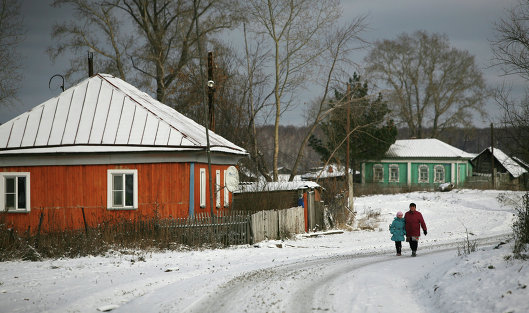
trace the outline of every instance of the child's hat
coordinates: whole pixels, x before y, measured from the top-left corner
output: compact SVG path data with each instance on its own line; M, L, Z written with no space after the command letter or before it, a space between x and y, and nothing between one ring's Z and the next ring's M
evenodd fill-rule
M400 211L398 211L396 215L398 218L398 216L402 216L404 214Z

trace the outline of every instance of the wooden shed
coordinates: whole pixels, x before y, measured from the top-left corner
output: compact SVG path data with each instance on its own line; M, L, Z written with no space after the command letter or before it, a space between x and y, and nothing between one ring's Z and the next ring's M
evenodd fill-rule
M138 219L156 216L162 218L194 216L197 212L209 212L208 175L205 128L120 79L106 74L97 74L0 126L0 223L4 223L20 232L33 233L38 226L43 231L77 229L119 219ZM230 207L232 196L224 186L225 170L246 155L246 150L209 131L213 180L216 187L214 197L216 211Z
M500 149L488 147L471 160L474 168L474 181L480 181L479 178L483 178L488 184L491 180L492 164L494 164L495 182L495 187L504 188L519 188L527 190L529 186L529 175L524 163L520 160L510 157ZM494 163L493 162L492 158L494 158Z
M286 209L298 206L303 206L304 210L305 230L308 231L318 226L322 228L323 222L323 208L321 204L321 186L315 182L307 181L277 182L262 182L262 181L244 185L240 185L238 190L234 192L234 200L233 207L237 210L246 210L253 211Z

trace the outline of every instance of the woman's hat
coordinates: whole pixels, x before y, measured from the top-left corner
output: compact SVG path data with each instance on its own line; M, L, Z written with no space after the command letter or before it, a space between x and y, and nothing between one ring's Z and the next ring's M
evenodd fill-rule
M398 218L398 216L402 216L404 214L400 211L398 211L396 215Z

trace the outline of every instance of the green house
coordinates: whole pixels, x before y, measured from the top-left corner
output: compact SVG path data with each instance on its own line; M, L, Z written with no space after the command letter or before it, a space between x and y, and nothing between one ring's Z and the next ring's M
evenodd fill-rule
M472 173L472 169L470 161L475 155L463 151L437 139L412 139L408 140L398 140L390 147L382 160L370 160L362 163L362 183L378 183L390 186L437 186L443 183L451 183L457 186L464 182Z

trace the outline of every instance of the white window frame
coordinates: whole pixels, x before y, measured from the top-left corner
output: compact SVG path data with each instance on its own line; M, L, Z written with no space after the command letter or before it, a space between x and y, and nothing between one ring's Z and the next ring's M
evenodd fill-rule
M138 173L137 169L108 169L107 172L107 209L112 210L123 210L138 209ZM113 201L113 175L121 175L133 174L133 205L129 206L125 205L125 195L123 194L123 206L114 206ZM125 183L124 181L123 188L123 193L126 193Z
M444 183L445 181L445 167L442 165L435 165L434 168L434 180L435 182ZM438 171L440 168L442 175L442 179L438 177Z
M204 168L200 168L199 176L200 175L199 179L200 189L200 206L201 208L205 208L206 206L206 169Z
M429 181L429 166L424 164L418 166L418 182L421 183L428 183ZM422 179L421 174L421 169L424 169L422 168L426 168L426 179Z
M384 168L382 164L375 164L373 167L373 181L376 182L383 182L384 180ZM378 180L376 173L377 173L377 169L380 169L381 171L381 176Z
M227 187L226 189L226 182L227 170L224 170L223 174L224 174L223 180L224 192L224 206L225 208L229 207L229 191Z
M399 166L396 164L393 164L389 165L389 182L399 182ZM392 170L396 170L396 177L394 178L392 178Z
M219 209L221 208L221 187L220 182L221 184L220 170L216 170L216 183L215 187L216 191L216 208Z
M30 172L0 172L0 211L3 211L11 213L28 213L31 211L30 196L30 190L31 192L30 183ZM17 178L15 181L15 209L7 210L5 203L6 199L5 195L6 193L5 188L5 182L6 178L11 178L13 177ZM26 181L26 191L25 189L26 197L25 195L26 208L20 209L18 207L18 200L17 202L18 194L18 177L24 177Z

